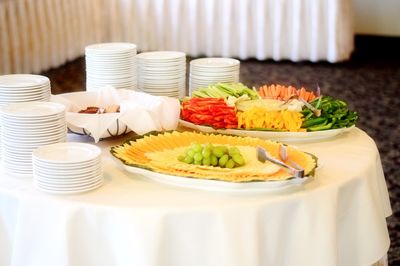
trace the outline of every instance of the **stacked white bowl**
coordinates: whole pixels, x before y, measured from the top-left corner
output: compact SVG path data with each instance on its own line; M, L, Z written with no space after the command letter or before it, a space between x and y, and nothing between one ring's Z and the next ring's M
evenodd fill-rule
M85 47L86 73L86 90L91 91L96 90L107 85L113 86L118 89L137 89L136 58L136 45L131 43L98 43L100 44L95 44Z
M41 146L54 143L65 142L67 137L67 131L65 115L65 108L62 104L47 102L28 102L24 103L12 103L2 107L0 112L2 128L2 162L5 171L11 174L20 175L32 175L32 151Z
M229 58L201 58L190 61L189 90L191 96L191 92L198 88L202 87L206 87L213 84L221 82L239 82L240 66L240 61L235 59Z
M50 81L47 77L39 75L23 74L12 74L10 75L4 75L0 76L0 107L1 107L9 103L19 102L42 101L49 101L51 94L51 90ZM1 150L1 140L0 142L0 152ZM1 123L0 125L0 133L1 131Z
M96 146L91 144L72 142L69 143L65 142L40 147L32 152L33 169L33 174L35 186L40 190L51 193L58 194L66 194L79 193L92 190L100 187L103 183L103 177L101 161L101 150Z
M182 52L168 51L159 51L155 52L146 52L137 55L138 73L138 86L141 91L158 96L166 96L180 98L185 96L186 84L186 54Z

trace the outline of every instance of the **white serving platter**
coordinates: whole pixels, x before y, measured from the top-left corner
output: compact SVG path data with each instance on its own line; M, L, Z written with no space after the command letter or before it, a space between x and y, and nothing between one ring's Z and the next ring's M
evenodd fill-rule
M334 129L328 130L309 132L293 132L271 131L248 130L230 129L215 129L211 127L207 126L197 125L187 121L180 119L179 122L181 126L203 132L208 133L217 133L233 135L242 136L254 137L285 142L313 142L327 139L332 138L348 131L352 130L355 126L347 128Z
M155 181L174 186L195 189L200 190L246 194L269 192L291 188L303 184L311 178L309 177L286 179L288 180L270 181L244 182L239 183L214 180L198 179L194 178L177 176L160 173L136 167L129 166L124 164L124 168L130 173L137 174Z

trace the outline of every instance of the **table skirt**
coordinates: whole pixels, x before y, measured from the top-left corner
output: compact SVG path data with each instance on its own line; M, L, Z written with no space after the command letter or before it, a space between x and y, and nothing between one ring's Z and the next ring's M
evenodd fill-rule
M112 25L112 29L121 29L110 32L112 39L129 40L138 43L141 50L178 50L187 52L190 56L213 56L236 57L241 59L254 58L261 60L268 59L280 60L287 59L294 61L308 60L312 61L325 60L332 62L336 62L348 59L353 48L353 37L351 1L339 0L312 1L308 0L198 0L193 1L179 0L155 0L151 1L131 0L109 1Z
M88 44L105 41L103 22L105 25L104 14L104 0L33 0L6 0L0 2L0 74L19 73L38 73L48 69L57 67L84 54L84 47Z
M0 2L0 74L39 72L53 67L57 67L68 61L83 55L85 46L92 43L115 41L126 41L136 43L140 51L159 50L177 50L185 52L191 56L214 56L233 57L244 59L248 58L298 61L305 60L313 61L324 60L331 62L338 62L348 59L353 49L353 36L351 0L327 0L321 1L299 0L152 0L6 0Z

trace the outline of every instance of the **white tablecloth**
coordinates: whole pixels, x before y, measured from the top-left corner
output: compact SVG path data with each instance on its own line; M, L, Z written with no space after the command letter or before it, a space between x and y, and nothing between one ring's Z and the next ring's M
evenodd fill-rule
M108 145L120 144L122 140L100 143L105 147L103 159L106 181L104 187L89 193L67 196L55 196L35 190L30 179L17 178L0 174L0 265L26 266L39 265L97 265L171 265L175 266L210 265L290 265L323 266L336 265L363 266L372 264L384 256L390 245L385 217L392 215L386 186L376 145L362 130L355 129L332 140L296 145L302 149L319 156L321 167L317 172L316 179L304 185L287 190L251 195L241 195L217 192L211 192L167 186L124 171L109 153Z
M180 50L192 56L213 56L236 57L242 59L250 58L299 61L303 60L336 62L348 59L353 49L353 37L351 1L344 0L189 0L36 0L2 0L0 4L0 74L38 72L53 67L57 67L66 62L84 54L84 47L90 43L116 41L127 41L136 43L140 51L155 50Z

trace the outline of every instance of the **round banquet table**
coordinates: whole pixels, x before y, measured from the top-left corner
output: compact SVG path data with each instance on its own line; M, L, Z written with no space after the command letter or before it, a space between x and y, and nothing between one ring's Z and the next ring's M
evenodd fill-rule
M392 214L378 150L374 142L363 130L355 128L350 131L332 139L310 143L295 143L297 147L318 156L320 165L315 178L304 184L284 189L251 194L206 191L172 186L156 182L145 177L128 173L117 160L111 156L108 147L122 143L122 138L99 142L103 152L105 183L101 188L87 193L71 195L52 195L36 190L31 179L15 177L1 173L0 181L0 265L59 265L171 265L175 266L200 265L317 265L371 265L385 255L390 244L385 218ZM91 141L82 137L70 136L70 141Z

